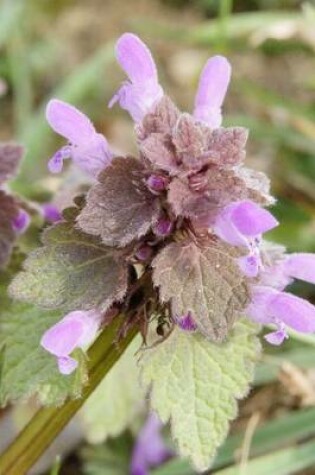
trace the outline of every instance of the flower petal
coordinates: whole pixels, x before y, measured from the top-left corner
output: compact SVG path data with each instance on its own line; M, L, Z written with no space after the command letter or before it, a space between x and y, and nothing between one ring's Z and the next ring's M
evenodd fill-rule
M17 216L14 218L12 222L12 226L14 230L17 234L22 234L28 227L30 223L31 219L29 215L25 210L21 209L20 209Z
M58 367L61 374L68 375L72 373L77 368L78 364L77 360L73 359L75 358L67 357L58 357L57 360Z
M68 314L61 320L46 331L41 340L41 346L49 352L59 357L64 357L69 355L76 347L83 347L89 344L94 338L99 328L101 316L97 311L73 311Z
M173 453L165 444L161 435L161 430L163 426L157 415L151 412L145 424L141 430L138 436L135 447L133 451L130 470L131 475L149 475L149 468L157 467L163 463L173 455Z
M67 103L57 99L53 99L49 101L46 110L46 118L49 124L55 132L64 137L73 144L78 145L84 144L90 140L92 136L96 133L93 125L89 118L73 106Z
M246 236L253 237L257 236L270 230L279 225L279 223L270 212L253 202L248 200L229 205L231 220L238 230L241 233Z
M258 275L260 264L260 259L259 255L251 254L249 254L249 255L238 258L238 263L240 268L245 275L250 278L256 277Z
M118 40L116 44L116 58L123 70L125 71L132 83L141 83L152 79L158 82L157 70L153 59L149 49L140 39L139 37L131 33L124 33Z
M285 330L278 330L273 332L272 332L265 335L264 337L267 342L273 345L277 346L281 345L284 341L284 340L288 338L288 336Z
M60 221L62 218L62 216L59 210L54 204L50 203L45 203L41 206L43 218L48 222L53 223Z
M198 89L195 100L194 117L199 120L206 122L211 128L218 128L221 124L222 120L221 109L227 90L230 81L231 73L231 68L230 64L226 58L222 56L214 56L208 60L201 74Z
M315 254L311 253L297 253L289 256L286 260L283 265L284 270L287 275L291 277L315 284Z
M299 332L307 333L311 333L315 331L315 306L311 304L306 300L285 292L279 292L277 296L270 301L268 308L268 312L288 326Z

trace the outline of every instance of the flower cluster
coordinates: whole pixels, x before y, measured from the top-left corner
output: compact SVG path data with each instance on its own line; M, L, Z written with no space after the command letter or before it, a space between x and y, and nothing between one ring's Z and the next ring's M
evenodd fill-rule
M128 77L110 102L110 107L117 103L134 119L139 156L114 156L105 137L98 133L87 117L72 106L54 98L47 106L47 120L53 129L68 140L68 144L58 151L49 162L51 172L61 171L64 158L71 158L77 166L95 179L86 197L86 203L76 219L76 228L88 236L99 238L104 245L121 254L129 267L137 266L152 279L156 302L154 311L168 326L177 325L185 331L198 331L211 341L220 342L226 338L235 321L243 315L265 325L274 325L276 330L266 336L269 343L279 345L288 335L287 328L307 333L315 331L315 307L306 301L284 290L295 278L315 283L315 254L286 254L282 247L265 242L262 236L279 224L267 208L274 203L268 177L244 165L247 130L241 127L222 127L222 106L231 76L231 66L225 57L216 56L209 59L202 72L192 114L182 113L164 92L159 82L156 66L148 49L137 36L126 32L116 43L117 60ZM74 307L72 312L43 335L42 346L57 357L60 371L67 374L76 367L69 355L74 348L87 344L96 335L102 319L97 308L86 311ZM113 295L111 303L121 300L121 291L119 299Z

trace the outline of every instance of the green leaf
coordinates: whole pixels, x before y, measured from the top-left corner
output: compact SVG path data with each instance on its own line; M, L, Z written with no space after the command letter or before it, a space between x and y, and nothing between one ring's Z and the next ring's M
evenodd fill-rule
M67 377L60 375L54 357L42 349L40 345L40 340L43 333L61 318L60 312L45 312L27 304L12 302L7 295L7 284L10 278L10 272L2 272L0 276L0 351L2 355L0 389L0 404L4 405L9 401L13 402L19 399L25 399L36 393L43 404L60 404L69 395L73 397L79 397L83 377L79 382L75 374Z
M144 402L144 392L141 388L139 382L139 369L136 363L135 353L141 345L141 339L139 337L134 339L120 359L107 375L85 404L80 412L81 417L87 440L91 443L100 443L109 437L115 437L121 434L132 423L139 412L142 408L142 402Z
M237 405L236 400L245 396L249 389L249 384L253 378L254 366L258 351L259 345L256 335L257 327L250 322L241 320L235 326L227 342L219 345L209 342L200 334L194 335L183 332L176 328L167 340L156 347L145 351L140 360L142 371L142 380L144 385L151 388L151 400L152 408L157 411L161 419L165 424L170 419L173 437L177 443L180 455L190 458L194 466L199 470L207 469L215 455L217 449L224 440L227 434L229 426L229 421L237 415Z
M66 311L97 309L105 312L113 302L120 300L124 297L127 287L127 268L116 251L103 245L98 239L83 233L74 227L74 219L76 212L71 209L67 211L68 220L57 224L44 231L42 240L45 247L33 251L25 261L24 271L15 278L11 286L11 295L22 301L30 302L47 309L61 308Z

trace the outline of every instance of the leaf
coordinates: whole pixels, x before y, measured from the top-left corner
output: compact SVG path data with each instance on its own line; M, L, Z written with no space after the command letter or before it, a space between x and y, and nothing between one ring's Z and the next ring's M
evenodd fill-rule
M104 313L113 302L121 300L125 295L127 288L127 267L118 252L103 245L98 238L87 235L74 227L73 220L77 212L70 209L65 215L71 220L61 222L44 231L42 239L44 246L30 253L24 264L24 271L17 275L10 287L11 295L20 300L33 303L47 309L54 309L61 308L67 311L79 309L81 310L98 309Z
M245 184L248 189L248 198L260 204L265 205L271 205L275 203L275 199L270 195L270 181L266 174L246 167L240 167L237 171L238 176L243 180Z
M99 176L99 183L93 186L87 195L87 203L77 220L83 231L94 236L100 236L105 244L111 246L124 246L148 232L152 224L157 220L159 213L159 207L158 200L148 189L145 183L143 172L143 163L132 157L123 158L119 157L114 159L112 163Z
M11 276L9 272L2 272L0 278L0 349L3 353L0 387L0 405L4 405L10 401L24 400L35 394L43 404L61 404L67 396L78 397L80 393L82 381L79 386L75 375L65 377L60 375L54 358L40 347L40 340L43 333L60 319L60 313L54 312L44 312L32 306L11 301L6 293L7 285Z
M153 111L145 115L144 119L140 125L136 126L136 133L139 139L143 140L151 134L154 133L158 133L171 135L172 131L175 126L178 119L180 115L179 111L175 105L169 97L165 95L158 103L155 107Z
M179 118L173 133L173 141L177 153L188 169L201 168L203 164L202 160L199 159L206 148L208 136L211 130L196 122L192 116L184 112Z
M219 241L210 240L198 246L194 241L186 240L179 242L171 243L162 250L153 261L152 265L154 269L153 276L154 284L159 287L161 302L171 302L173 315L179 317L190 312L200 331L210 340L219 342L225 339L229 331L244 309L249 301L248 290L246 280L236 261L238 250Z
M165 137L165 134L157 133L153 133L140 143L140 149L143 155L150 161L154 168L162 169L168 172L172 175L178 171L178 166L176 162L176 157L174 151L171 146Z
M24 150L22 146L12 143L0 143L0 184L2 184L6 181L15 176L17 169L22 157Z
M4 267L7 263L9 259L14 242L15 237L15 233L13 229L12 224L13 219L17 216L18 212L18 208L14 198L9 195L4 191L0 190L0 269Z
M248 136L248 130L242 127L230 127L228 128L219 128L212 131L211 135L209 135L208 149L206 154L210 163L216 164L217 166L222 167L234 166L240 164L245 158L246 153L245 148Z
M115 437L121 434L134 420L141 410L144 403L144 393L139 384L139 370L136 362L135 353L141 347L141 342L140 338L135 338L124 353L99 386L89 398L81 410L80 414L86 438L89 442L94 444L103 442L109 437Z
M255 336L257 329L254 325L246 320L241 320L236 324L227 341L219 346L206 340L202 335L185 333L177 328L171 334L168 339L154 348L144 351L139 363L141 368L141 378L145 387L151 388L151 405L164 423L171 421L172 434L177 444L181 456L189 457L197 470L204 470L208 468L215 455L217 449L224 440L227 434L230 420L236 417L237 409L236 399L244 397L248 393L250 383L253 377L254 365L259 347L258 340Z

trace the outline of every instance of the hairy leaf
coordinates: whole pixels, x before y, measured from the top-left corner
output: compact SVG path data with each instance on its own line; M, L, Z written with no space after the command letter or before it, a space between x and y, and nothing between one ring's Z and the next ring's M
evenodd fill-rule
M99 176L99 183L93 186L87 196L87 204L78 218L78 224L85 232L92 235L101 236L103 242L110 246L125 246L133 240L147 233L153 223L157 220L159 213L159 207L158 200L148 189L144 181L143 166L137 159L131 157L123 158L119 157L113 160L112 164L105 169Z
M104 441L109 437L116 437L129 427L141 410L144 402L144 393L139 384L139 369L136 363L136 359L135 354L141 345L141 339L136 337L115 365L106 376L104 380L89 398L81 410L80 415L87 440L91 443L100 443Z
M190 458L197 470L204 470L208 468L215 455L217 449L224 440L227 434L230 420L236 416L237 410L236 400L245 396L249 389L249 385L253 378L254 363L259 349L259 344L255 334L257 330L253 324L242 320L236 324L227 341L219 346L206 340L202 335L185 333L176 328L166 341L151 349L144 351L140 360L143 384L151 390L151 405L165 424L170 420L173 437L177 443L180 455Z
M68 311L78 309L82 310L97 309L105 312L113 302L121 300L125 295L127 287L127 268L117 251L103 245L98 238L87 235L74 227L72 220L59 223L47 229L43 235L43 247L32 252L26 260L24 266L24 271L17 275L10 287L11 295L20 300L33 303L47 309L61 308ZM73 219L75 215L68 211L67 216Z
M176 151L179 156L188 169L192 169L201 167L203 163L199 158L206 149L207 141L207 130L195 121L191 115L185 113L180 116L173 134L173 142L176 148Z
M180 113L175 105L168 96L163 96L163 97L154 108L154 110L146 115L140 125L136 127L136 131L137 135L140 140L144 140L147 136L153 133L159 133L166 134L170 135L177 122Z
M248 190L247 197L260 204L265 205L271 205L275 203L275 199L270 195L270 181L266 174L246 167L240 167L237 171L238 176L243 180Z
M200 331L209 339L213 341L223 341L227 336L228 332L239 317L248 302L248 292L246 280L235 259L238 254L238 250L219 241L208 240L200 246L189 240L169 244L157 255L152 264L154 269L153 276L154 284L159 287L162 302L171 302L173 315L179 317L190 311Z
M143 141L140 143L140 147L141 151L145 157L150 161L154 168L162 169L168 172L172 175L178 171L178 166L176 160L175 152L167 141L164 134L158 133L153 133Z
M0 185L11 178L15 176L16 172L24 151L22 146L12 143L0 143Z
M0 190L0 269L4 267L7 263L11 252L14 241L15 235L12 225L13 220L16 216L18 212L18 208L14 198L9 195L4 191Z
M66 377L60 375L54 358L40 347L40 340L43 333L61 318L60 312L45 312L30 305L14 302L9 299L6 292L10 274L2 272L0 279L0 348L3 352L3 357L0 388L0 404L4 405L9 401L13 402L20 399L26 399L35 393L43 404L60 404L67 396L78 397L80 393L80 388L82 381L77 381L77 374Z
M228 128L219 128L212 131L211 135L209 135L209 141L207 147L208 148L206 153L209 163L213 163L220 167L234 166L240 164L245 158L246 153L245 148L248 136L248 130L242 127L232 127Z

